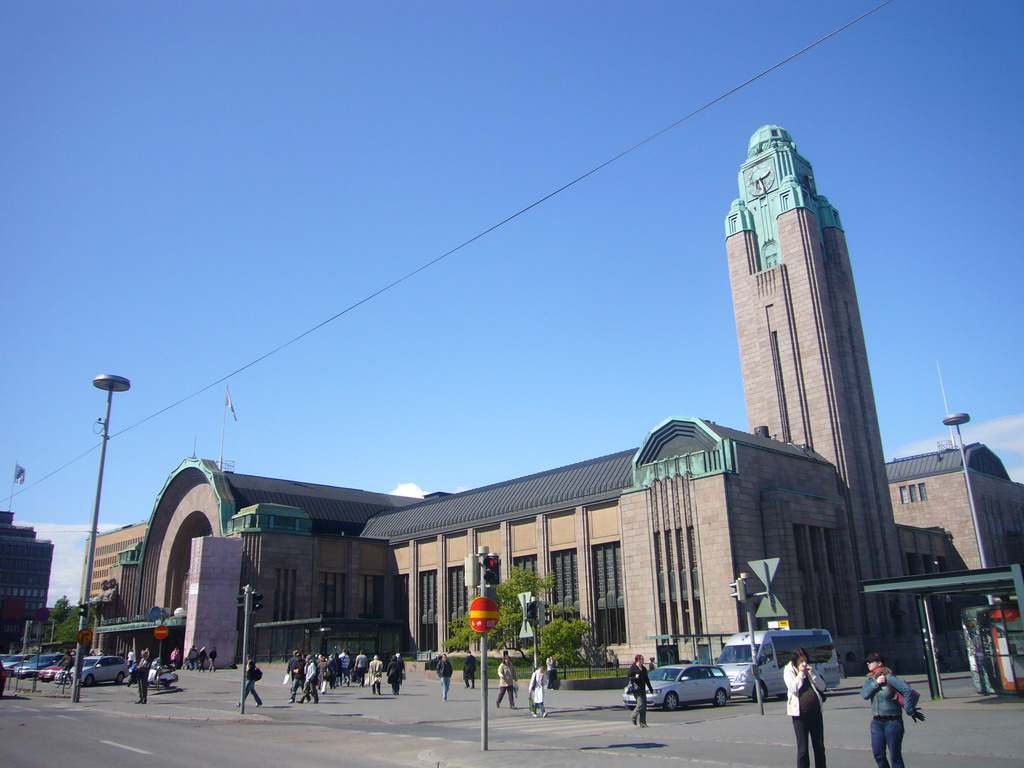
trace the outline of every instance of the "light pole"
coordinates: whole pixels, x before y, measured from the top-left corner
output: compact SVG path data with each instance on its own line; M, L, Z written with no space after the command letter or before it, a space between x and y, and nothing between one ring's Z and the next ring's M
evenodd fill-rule
M970 416L966 413L956 413L948 415L943 420L943 425L955 427L956 429L966 487L979 556L981 568L988 568L988 563L983 544L981 532L968 468L963 440L961 434L960 425L970 422Z
M91 532L86 557L86 569L81 606L87 606L91 589L91 581L93 573L95 554L95 543L97 532L107 441L109 437L109 425L113 393L130 390L130 381L125 377L107 374L94 377L93 384L96 388L107 391L106 413L102 423L101 452L97 484L91 526ZM78 642L75 663L75 672L73 680L72 699L74 703L78 703L80 699L81 676L86 649L86 643ZM80 618L79 631L86 629L88 624L87 608Z

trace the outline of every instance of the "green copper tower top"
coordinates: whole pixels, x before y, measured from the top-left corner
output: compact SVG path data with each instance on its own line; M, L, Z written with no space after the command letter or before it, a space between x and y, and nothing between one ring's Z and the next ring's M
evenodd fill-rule
M818 194L811 163L799 153L790 133L779 125L765 125L758 129L749 140L747 160L741 166L738 179L740 198L734 201L726 220L726 238L740 231L756 232L758 242L758 268L767 270L779 263L780 257L778 246L777 217L798 207L815 212L820 227L841 227L838 214L823 195Z
M751 137L748 148L748 158L753 158L769 149L783 146L795 152L797 151L796 145L788 131L776 125L766 125L758 129Z

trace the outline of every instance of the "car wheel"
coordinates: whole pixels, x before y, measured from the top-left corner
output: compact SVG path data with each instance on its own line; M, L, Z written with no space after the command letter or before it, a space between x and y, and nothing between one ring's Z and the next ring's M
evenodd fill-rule
M720 688L716 691L713 703L713 705L717 707L721 707L726 705L728 699L726 691Z
M670 711L676 711L679 707L679 700L678 695L674 692L669 692L664 696L663 709Z
M118 673L115 679L115 684L120 685L123 681L125 676L122 672L118 672Z
M766 701L768 696L767 687L764 681L760 681L759 685L761 692L761 698L762 702ZM755 702L757 701L757 695L756 691L752 691L751 700Z
M95 685L95 679L93 675L89 674L84 679L83 683L86 687L90 687Z

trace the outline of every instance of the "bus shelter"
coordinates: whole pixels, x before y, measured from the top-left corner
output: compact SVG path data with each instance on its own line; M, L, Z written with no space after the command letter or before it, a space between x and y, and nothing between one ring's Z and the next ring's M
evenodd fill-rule
M1024 633L1021 629L1019 598L1024 592L1024 577L1021 563L1011 565L971 570L924 574L860 582L865 594L900 594L914 596L918 609L930 692L933 699L943 697L941 679L934 642L935 634L926 598L934 595L988 598L989 608L975 611L974 626L966 626L973 620L965 617L965 629L974 652L969 654L976 687L980 693L993 692L986 689L986 677L1002 680L1002 685L989 687L1000 693L1024 694Z

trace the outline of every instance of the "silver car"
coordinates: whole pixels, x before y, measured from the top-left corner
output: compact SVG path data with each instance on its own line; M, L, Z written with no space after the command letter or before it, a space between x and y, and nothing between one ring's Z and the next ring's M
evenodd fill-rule
M114 682L120 685L128 676L128 667L123 657L117 656L90 656L84 658L81 679L84 686L91 686L103 682Z
M648 691L647 698L649 706L661 706L664 710L674 711L682 705L711 702L714 706L724 706L730 699L730 681L723 669L717 666L697 664L689 664L659 667L649 673L651 684L654 689L653 695ZM622 695L623 702L630 708L636 707L636 699L628 690L628 685Z

